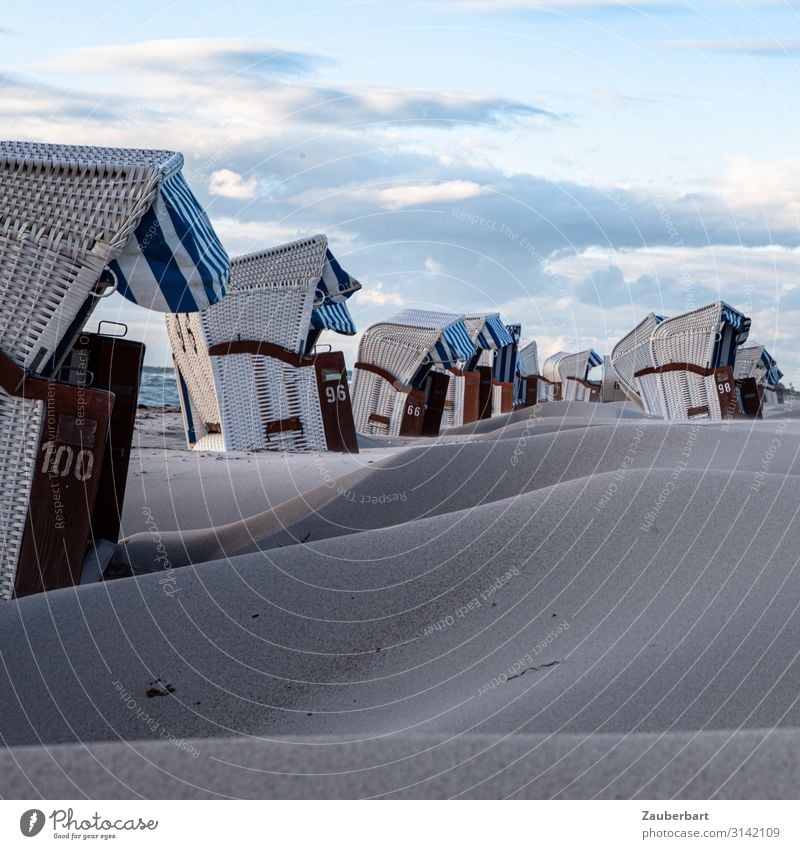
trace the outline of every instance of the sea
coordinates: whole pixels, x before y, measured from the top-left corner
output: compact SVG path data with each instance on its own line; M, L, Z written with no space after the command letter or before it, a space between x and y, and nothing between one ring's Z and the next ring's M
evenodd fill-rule
M138 403L143 406L160 407L167 405L179 405L179 400L177 386L173 367L164 367L144 366L142 376Z

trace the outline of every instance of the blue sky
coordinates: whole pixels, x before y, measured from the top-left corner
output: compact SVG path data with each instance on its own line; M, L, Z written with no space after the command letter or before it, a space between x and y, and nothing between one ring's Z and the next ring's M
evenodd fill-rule
M800 157L797 153L800 46L800 9L791 2L621 3L456 0L322 4L219 0L212 2L38 3L12 11L0 33L0 105L9 138L180 149L186 157L185 172L232 256L324 231L343 264L365 287L349 303L360 328L403 306L500 311L507 321L519 321L544 352L590 347L604 353L650 309L670 315L721 297L753 316L752 338L768 345L791 381L800 384ZM128 321L134 338L146 338L150 363L163 363L167 354L162 318L113 298L102 305L102 316ZM351 361L357 339L342 342Z

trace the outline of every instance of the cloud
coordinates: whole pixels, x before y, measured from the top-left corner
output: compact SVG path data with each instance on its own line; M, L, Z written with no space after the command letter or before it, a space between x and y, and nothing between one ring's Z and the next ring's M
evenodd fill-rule
M257 181L255 177L244 179L240 174L228 169L222 169L212 172L209 181L209 192L213 195L236 199L250 199L255 196L257 188Z
M699 51L738 54L756 56L788 57L800 54L800 39L794 38L785 39L777 38L743 38L741 39L697 39L675 40L666 43L671 46L687 48Z
M204 83L210 78L235 75L247 78L302 76L312 73L329 64L330 60L315 54L286 49L237 38L180 38L142 41L128 44L99 45L69 49L59 54L58 63L64 70L84 72L94 76L98 68L104 68L118 76L131 72L148 76L157 75L190 76L196 81Z
M445 204L476 197L487 192L489 188L470 181L454 180L437 183L395 186L383 189L353 189L351 195L359 201L368 201L389 210L396 210L412 206L431 204Z

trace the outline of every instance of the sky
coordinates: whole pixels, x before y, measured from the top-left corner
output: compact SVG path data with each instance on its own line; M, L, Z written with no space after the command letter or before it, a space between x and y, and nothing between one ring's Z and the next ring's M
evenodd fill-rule
M751 340L766 344L791 382L800 385L800 157L796 147L800 109L800 2L619 2L615 0L429 0L425 2L254 2L250 0L91 2L23 2L6 11L0 33L0 113L9 139L181 150L185 158L184 173L232 257L322 231L341 264L364 286L348 303L359 330L405 306L467 312L498 311L546 353L592 347L604 354L650 311L670 316L721 298L752 317ZM150 365L170 361L162 315L132 306L117 294L104 301L94 317L125 321L131 338L146 340ZM332 340L353 363L359 337Z

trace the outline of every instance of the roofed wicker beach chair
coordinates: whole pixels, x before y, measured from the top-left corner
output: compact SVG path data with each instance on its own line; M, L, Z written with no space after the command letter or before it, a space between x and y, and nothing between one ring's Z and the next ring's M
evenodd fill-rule
M724 302L718 301L659 323L652 331L650 341L650 365L637 371L634 376L637 390L642 399L646 412L668 419L682 420L704 418L718 420L734 416L738 410L733 371L738 347L747 339L751 320Z
M178 381L187 442L196 451L341 451L358 453L343 353L314 351L322 329L352 336L356 330L345 301L362 286L343 270L330 251L325 235L315 236L233 259L225 298L202 312L167 315L167 326Z
M449 370L470 361L477 352L461 315L421 310L405 310L369 327L362 336L353 375L353 411L357 431L366 434L397 436L435 435L439 432L449 385Z
M600 385L588 382L588 374L591 369L602 364L603 360L601 356L594 351L590 349L576 353L558 352L550 356L545 362L543 368L543 374L545 378L555 384L554 394L556 400L598 400L600 395Z
M617 342L613 349L610 357L611 365L616 375L622 392L631 400L643 407L643 402L639 394L634 376L636 372L651 366L650 342L654 329L665 319L651 312L629 333Z
M734 376L742 410L746 416L755 417L762 415L762 408L775 406L783 402L783 395L780 383L783 374L777 366L777 362L762 345L753 343L738 348L734 370Z
M554 394L555 384L545 378L540 372L537 342L531 341L522 347L519 352L520 380L523 387L522 391L521 406L527 407L540 403L554 400Z
M497 313L468 315L464 317L464 324L476 350L472 357L460 368L454 366L449 371L449 382L442 424L447 427L468 424L482 417L482 411L486 411L487 416L491 414L495 360L498 353L515 341Z
M228 258L181 174L182 156L174 152L0 142L0 402L0 600L79 583L85 574L85 555L98 558L99 536L117 542L143 350L141 344L82 331L99 298L117 290L134 302L156 309L197 309L222 297L228 273Z
M522 403L524 396L518 352L518 346L521 336L521 325L517 324L506 325L508 342L496 350L493 374L492 415L499 415L512 412L515 406Z

